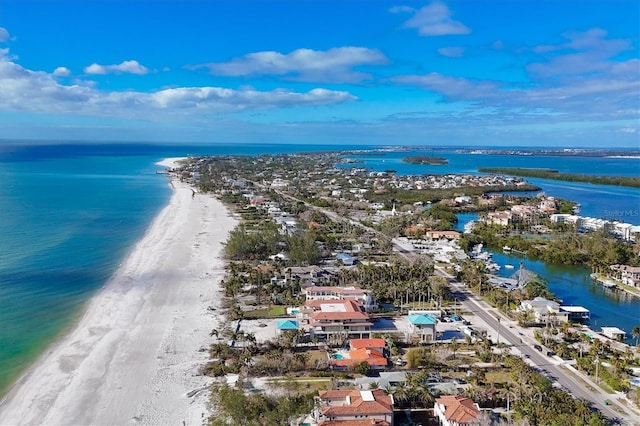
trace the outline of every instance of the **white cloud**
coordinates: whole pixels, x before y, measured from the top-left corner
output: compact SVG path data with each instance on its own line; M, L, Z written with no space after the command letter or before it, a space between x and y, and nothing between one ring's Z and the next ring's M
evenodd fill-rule
M359 47L341 47L322 51L317 51L309 49L299 49L287 54L271 51L266 51L251 53L224 63L212 63L194 66L190 68L208 68L212 74L228 76L268 75L275 75L298 81L342 83L354 83L363 81L371 78L370 74L354 71L354 67L365 65L378 65L388 63L388 59L378 50Z
M532 73L541 76L577 75L583 75L589 73L599 73L611 71L612 68L620 64L616 61L611 60L622 52L633 49L629 40L619 39L606 39L607 32L597 28L582 32L569 32L562 35L570 41L556 45L545 45L537 46L533 51L543 56L543 62L532 63L526 68Z
M28 70L13 62L6 51L0 51L0 109L4 110L54 114L84 115L100 117L135 118L167 122L184 117L196 118L209 117L213 114L221 114L249 110L264 110L295 107L313 107L353 101L358 99L346 91L335 91L318 88L304 92L296 92L284 89L278 89L270 91L260 91L250 88L238 90L216 87L183 87L166 89L148 93L135 91L111 92L98 90L88 82L65 85L57 81L53 73Z
M471 30L461 22L452 19L452 13L446 4L441 1L437 0L416 11L412 17L403 24L404 28L417 28L420 35L425 36L458 35L470 34Z
M440 55L448 57L457 58L462 57L465 51L464 47L445 47L437 49L437 51Z
M66 77L71 75L71 71L68 68L64 67L58 67L54 70L53 75L55 76Z
M524 117L539 118L541 114L554 119L561 117L567 121L583 122L587 120L600 121L637 119L640 113L638 101L640 97L640 59L620 60L619 55L630 48L630 42L624 40L606 39L606 32L597 29L581 33L568 33L564 35L569 42L556 45L539 46L535 50L543 59L528 66L530 80L526 83L462 78L433 73L421 75L404 75L391 78L394 83L418 87L440 95L448 102L464 102L468 111L479 109L499 109L504 118L519 119Z
M394 6L389 9L389 12L394 14L401 13L413 13L417 10L415 8L408 6Z
M116 65L101 65L94 63L84 68L84 72L87 74L99 75L128 73L140 75L148 74L149 69L139 63L135 60L128 60Z
M0 27L0 42L5 42L9 40L10 36L9 32L4 27Z

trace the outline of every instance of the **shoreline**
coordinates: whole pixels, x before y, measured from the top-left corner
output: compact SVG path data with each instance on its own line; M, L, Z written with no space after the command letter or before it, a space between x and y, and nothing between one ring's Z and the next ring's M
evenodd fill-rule
M169 202L154 218L141 240L137 242L114 274L100 291L90 299L76 324L43 354L12 387L0 404L0 424L202 424L209 416L207 387L214 380L197 374L198 370L208 359L209 332L225 319L208 306L220 307L219 284L224 275L225 263L221 256L222 244L236 224L225 206L209 194L193 194L190 186L170 177L172 192ZM171 157L155 164L171 168L178 159Z

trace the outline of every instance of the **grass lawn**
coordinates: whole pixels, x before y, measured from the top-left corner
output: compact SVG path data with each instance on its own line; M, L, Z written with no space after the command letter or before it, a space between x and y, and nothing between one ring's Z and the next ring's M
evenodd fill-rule
M283 316L286 314L286 310L285 306L279 305L275 305L268 309L258 309L244 312L244 318L249 319L271 318L276 317Z

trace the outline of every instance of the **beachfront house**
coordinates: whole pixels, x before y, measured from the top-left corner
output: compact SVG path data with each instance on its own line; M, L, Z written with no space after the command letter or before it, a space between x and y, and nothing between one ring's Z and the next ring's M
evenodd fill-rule
M352 286L345 287L333 286L313 286L302 289L305 296L307 301L320 300L346 300L350 299L355 300L362 304L366 311L372 311L378 308L375 298L371 290L367 290Z
M316 413L313 418L318 419L317 426L343 426L355 425L394 426L393 413L394 399L383 388L373 390L333 390L319 391Z
M318 300L310 301L305 303L305 310L309 321L311 338L317 337L321 340L338 344L342 343L348 339L358 339L369 338L372 325L372 321L366 312L362 304L355 300L350 299L333 301L325 300Z

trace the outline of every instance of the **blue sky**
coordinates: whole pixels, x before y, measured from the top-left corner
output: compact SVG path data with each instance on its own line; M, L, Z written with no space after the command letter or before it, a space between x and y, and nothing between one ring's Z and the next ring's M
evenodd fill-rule
M282 1L126 0L57 1L3 0L0 4L0 139L22 139L231 143L244 142L341 144L456 145L491 146L512 145L640 147L640 2L633 0L460 0L419 2L398 0Z

